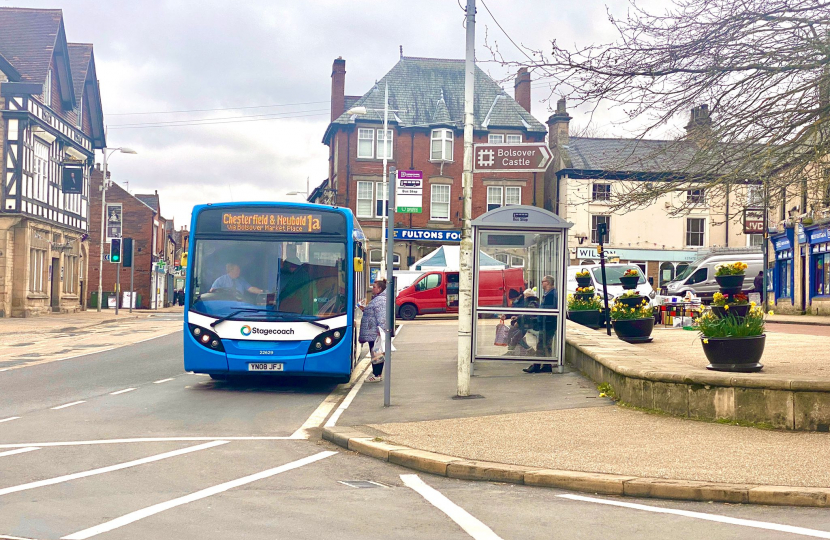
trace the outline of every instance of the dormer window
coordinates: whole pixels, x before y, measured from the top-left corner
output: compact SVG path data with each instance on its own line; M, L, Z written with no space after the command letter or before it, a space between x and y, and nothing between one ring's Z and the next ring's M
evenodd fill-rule
M44 105L51 107L51 99L52 77L52 72L51 67L47 72L46 80L45 80L42 93Z

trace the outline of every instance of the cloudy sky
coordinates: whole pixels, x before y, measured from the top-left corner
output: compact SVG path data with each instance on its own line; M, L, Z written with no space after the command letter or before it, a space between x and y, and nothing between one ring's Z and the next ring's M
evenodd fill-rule
M177 227L188 224L194 204L232 200L300 200L285 193L305 190L308 177L313 188L327 177L327 149L321 142L329 117L331 63L338 55L346 59L346 95L362 95L398 61L400 45L408 56L464 58L463 0L305 0L144 0L105 2L89 0L0 0L0 5L62 9L69 42L93 42L110 147L126 146L137 150L137 155L114 154L108 162L113 178L134 193L160 192L162 215L175 218ZM487 0L491 16L479 0L476 34L478 60L491 59L484 42L496 43L506 59L524 58L495 23L493 16L516 43L545 50L554 37L561 44L605 42L615 38L606 13L606 5L616 15L624 15L625 0L571 2L564 0ZM533 83L533 114L543 122L549 115L547 84ZM479 64L496 79L506 78L510 73L494 61ZM573 111L573 124L586 125L587 116ZM599 128L608 134L613 129L601 119ZM504 84L512 96L512 81Z

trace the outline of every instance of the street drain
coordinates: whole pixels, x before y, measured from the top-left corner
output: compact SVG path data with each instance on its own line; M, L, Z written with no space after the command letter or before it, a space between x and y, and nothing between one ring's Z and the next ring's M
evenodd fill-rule
M381 487L385 488L390 487L383 484L376 482L372 481L358 480L354 480L350 481L337 481L340 483L350 487L363 489L364 488L374 488Z

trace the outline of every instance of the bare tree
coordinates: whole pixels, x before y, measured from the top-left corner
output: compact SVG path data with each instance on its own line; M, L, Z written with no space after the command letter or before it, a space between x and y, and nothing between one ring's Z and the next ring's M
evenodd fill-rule
M723 193L733 185L764 179L773 195L804 190L807 179L814 180L815 191L827 193L827 168L815 164L827 162L830 146L830 3L822 0L678 0L662 14L647 13L632 0L627 15L620 20L608 14L620 37L613 43L566 49L553 40L550 51L529 51L536 62L505 62L533 69L538 78L552 82L573 104L596 106L602 102L611 109L620 109L639 124L637 139L646 139L700 104L708 104L709 113L690 123L685 134L675 142L648 151L682 156L678 173L618 195L615 206L619 208L646 205L660 195L695 185ZM631 170L631 159L644 160L643 151L634 149L621 159L620 170Z

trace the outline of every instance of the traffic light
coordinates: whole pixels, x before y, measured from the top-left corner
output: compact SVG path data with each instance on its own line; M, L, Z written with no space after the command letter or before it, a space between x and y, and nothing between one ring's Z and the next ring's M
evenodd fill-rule
M117 238L111 239L110 254L110 262L115 263L121 263L121 239Z
M133 238L123 238L123 248L122 267L128 268L132 266L133 244Z

